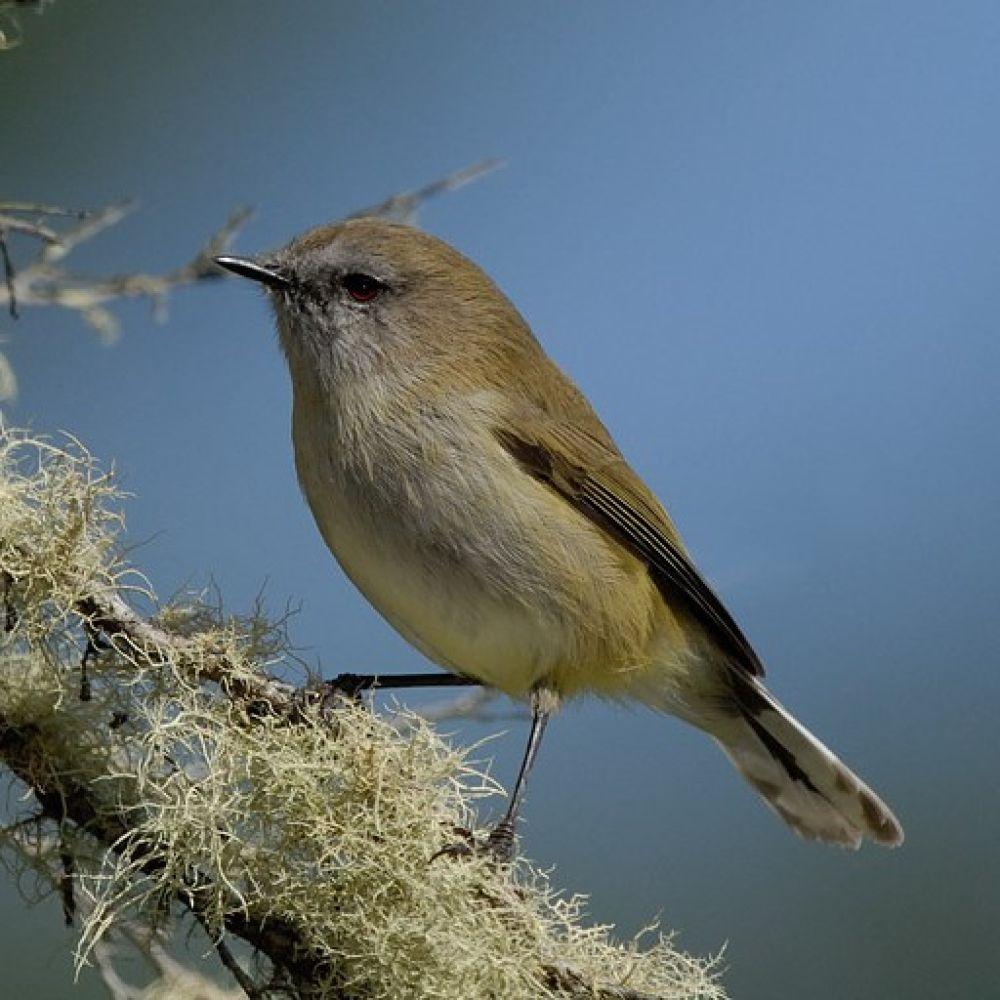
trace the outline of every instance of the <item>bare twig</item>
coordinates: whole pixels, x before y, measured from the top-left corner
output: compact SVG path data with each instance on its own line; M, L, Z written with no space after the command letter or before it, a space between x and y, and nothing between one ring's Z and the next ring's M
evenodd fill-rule
M230 276L215 264L214 258L227 250L229 242L250 215L248 209L238 209L186 264L160 274L128 273L103 277L80 275L67 270L62 262L81 244L122 221L133 210L133 202L127 199L90 212L42 203L0 200L0 262L5 280L0 288L0 306L6 301L10 315L16 319L22 306L55 306L74 311L106 342L116 338L120 326L108 304L124 299L143 298L150 301L156 321L165 320L168 296L174 289L204 280ZM414 191L400 193L350 216L378 215L413 223L418 208L430 198L456 189L498 168L500 160L485 160L434 181ZM15 397L17 390L16 377L6 357L0 352L0 402ZM34 257L16 266L6 238L14 236L37 245ZM71 225L56 225L61 220L71 220Z
M133 210L133 202L125 200L91 213L57 209L53 206L16 202L0 203L0 235L6 283L0 294L0 304L5 300L16 317L18 306L54 305L79 312L84 320L106 338L117 334L117 321L105 306L112 301L130 298L145 298L151 301L157 318L162 320L168 294L176 288L202 280L223 277L225 273L215 265L212 258L225 250L230 240L251 214L247 209L237 209L186 264L161 274L134 273L98 278L79 275L62 268L61 262L81 244L122 221ZM34 259L15 269L4 239L9 232L39 241L40 247ZM75 223L60 230L49 224L18 217L20 214L72 219Z
M28 213L40 216L67 217L84 218L91 213L84 210L71 209L64 206L57 206L44 203L16 201L0 201L0 212L15 213Z
M97 211L78 216L78 223L61 233L56 245L43 249L42 259L45 263L54 264L64 257L77 246L122 221L135 208L133 199L124 199Z
M133 273L101 278L77 275L58 266L77 246L122 221L134 208L132 200L125 200L89 213L46 204L20 201L0 201L0 243L9 232L37 241L42 245L34 259L15 269L8 253L4 252L6 286L0 293L0 303L7 302L14 316L18 304L25 306L54 305L78 311L87 323L107 337L117 333L117 322L105 307L108 302L128 298L148 298L153 304L157 318L162 318L168 293L178 287L202 280L228 276L212 259L227 249L230 240L249 217L248 209L237 209L187 264L161 274ZM378 215L412 223L420 206L433 197L457 189L499 168L501 160L488 159L457 171L413 191L399 193L349 216ZM51 222L60 218L73 219L75 224L58 230Z
M0 230L15 232L34 237L46 242L53 243L59 242L60 236L52 229L39 223L27 221L8 214L4 214L0 205Z
M426 201L440 194L455 190L494 171L503 165L503 161L496 158L486 159L448 175L411 192L403 192L353 213L347 218L356 218L366 216L379 216L407 223L413 223L417 211Z

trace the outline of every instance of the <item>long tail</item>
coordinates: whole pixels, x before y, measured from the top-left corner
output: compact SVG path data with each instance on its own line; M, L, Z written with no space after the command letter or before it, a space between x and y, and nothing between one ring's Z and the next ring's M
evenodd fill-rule
M883 846L897 847L904 839L903 829L887 805L825 746L787 712L756 679L741 675L732 677L732 692L738 711L712 724L710 731L739 771L784 821L802 837L830 842L857 849L864 836Z

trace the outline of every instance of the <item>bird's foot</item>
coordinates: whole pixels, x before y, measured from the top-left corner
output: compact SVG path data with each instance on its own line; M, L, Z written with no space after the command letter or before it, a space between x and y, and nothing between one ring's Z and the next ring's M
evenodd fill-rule
M362 692L375 687L377 683L377 678L370 675L361 675L350 673L343 673L323 683L324 697L332 700L338 695L350 700L359 699Z
M453 832L460 838L439 850L430 858L432 862L441 857L457 858L479 856L485 856L499 865L510 865L516 860L514 824L505 818L495 826L484 841L477 841L472 831L463 827L454 827Z
M321 716L326 720L334 716L336 710L347 704L363 704L362 693L372 688L374 678L370 675L361 675L344 673L323 682L308 692L308 703L318 706Z
M516 841L514 821L505 818L492 829L487 839L486 848L498 863L509 864L516 860Z

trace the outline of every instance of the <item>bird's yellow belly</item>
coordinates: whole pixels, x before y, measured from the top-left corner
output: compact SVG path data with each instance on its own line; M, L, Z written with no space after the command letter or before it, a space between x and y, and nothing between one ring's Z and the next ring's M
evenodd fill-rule
M635 673L645 666L644 650L654 626L649 609L652 597L644 572L615 580L613 594L589 580L580 580L579 592L545 603L538 598L547 583L544 579L521 581L526 593L519 594L513 581L505 593L489 586L463 566L428 556L387 522L377 527L348 503L333 503L327 491L319 523L327 543L344 572L387 621L428 658L447 669L476 679L515 697L527 695L538 683L550 686L566 697L588 690L611 696L624 694Z
M663 606L645 569L585 518L567 511L563 499L528 476L508 476L503 455L494 461L468 456L459 475L448 465L429 465L419 482L391 473L401 465L395 454L351 464L323 438L312 437L312 424L304 424L295 442L300 482L324 539L348 577L396 630L435 663L518 697L542 683L566 696L590 689L605 695L624 695L634 675L649 665L649 652Z
M546 621L522 605L487 592L476 580L454 567L434 566L421 559L405 541L372 532L368 526L342 514L323 534L342 569L380 614L402 635L430 659L451 671L478 679L513 696L525 695L563 659L563 648L571 637L561 635L565 627L556 621Z

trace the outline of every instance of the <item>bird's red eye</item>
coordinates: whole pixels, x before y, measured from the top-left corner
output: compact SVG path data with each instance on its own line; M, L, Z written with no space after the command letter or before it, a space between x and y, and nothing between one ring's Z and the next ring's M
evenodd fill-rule
M342 282L349 295L356 301L364 303L372 301L380 292L384 286L379 280L371 276L360 273L352 273L345 276Z

